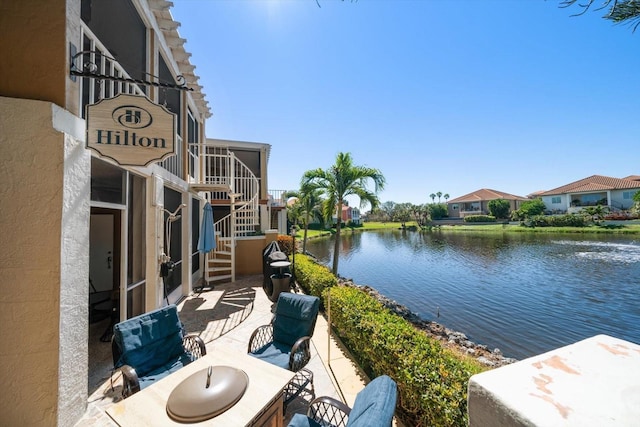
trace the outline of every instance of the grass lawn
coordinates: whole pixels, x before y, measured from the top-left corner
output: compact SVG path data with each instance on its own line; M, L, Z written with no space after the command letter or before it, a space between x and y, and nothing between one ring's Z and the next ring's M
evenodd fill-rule
M445 225L434 227L433 230L459 232L485 232L536 233L595 233L618 234L640 234L640 226L637 222L620 224L599 226L577 227L525 227L514 224L481 224L473 225L469 224L459 225ZM401 228L401 223L397 222L365 222L362 227L352 227L342 226L342 230L364 231L386 229L397 229ZM327 229L323 230L308 230L308 238L313 238L335 234L335 229ZM304 230L299 230L296 238L303 238ZM407 227L416 226L415 222L411 221L404 224Z
M438 228L443 231L470 231L493 232L528 233L593 233L616 234L640 234L640 225L636 224L605 226L598 226L594 225L585 227L524 227L519 225L509 224L483 224L481 225L443 225Z

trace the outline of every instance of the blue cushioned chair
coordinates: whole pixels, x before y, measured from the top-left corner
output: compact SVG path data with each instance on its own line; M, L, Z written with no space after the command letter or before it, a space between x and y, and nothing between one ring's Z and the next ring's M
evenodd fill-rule
M389 376L382 375L370 382L356 397L353 408L350 408L339 401L330 397L320 397L314 400L310 405L306 416L302 414L295 414L289 423L288 427L321 427L325 426L348 427L391 427L397 399L397 385Z
M179 319L176 305L169 305L137 316L116 324L113 329L112 350L114 369L120 369L123 377L123 397L127 397L175 371L196 359L206 354L206 348L201 338L193 335L185 336L182 324Z
M310 394L313 395L313 376L312 372L303 368L309 361L311 357L310 348L310 339L314 332L320 301L318 297L287 292L283 292L279 295L276 305L274 316L270 324L261 326L254 331L250 338L248 346L248 353L255 357L285 369L299 373L285 389L285 406L303 391L307 385L311 384Z

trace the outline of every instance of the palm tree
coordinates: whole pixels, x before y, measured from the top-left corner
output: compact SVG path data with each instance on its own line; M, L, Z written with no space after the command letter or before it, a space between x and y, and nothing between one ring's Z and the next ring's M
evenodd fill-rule
M442 194L443 194L442 192L438 191L436 194L438 198L440 204Z
M444 200L445 198L445 204L450 197L451 196L447 193L446 192L443 196Z
M302 210L304 229L302 253L306 253L306 248L308 228L309 223L312 217L322 217L322 190L318 189L315 189L303 184L299 193Z
M287 206L287 218L291 224L292 227L295 226L297 227L300 222L303 222L304 213L303 210L303 206L299 198L295 202ZM289 196L292 197L298 197L296 196Z
M363 209L369 203L372 209L376 208L380 202L376 194L384 188L385 178L378 169L354 165L351 154L342 152L337 155L335 164L326 170L320 168L305 172L302 179L302 186L311 190L316 189L322 190L326 197L322 207L325 218L331 219L333 213L337 212L337 217L332 274L337 275L340 243L340 233L342 221L342 210L343 202L347 196L354 195L360 199L360 208ZM373 192L367 189L368 180L373 180L375 188Z
M432 199L432 203L436 202L435 201L436 194L432 193L428 196Z

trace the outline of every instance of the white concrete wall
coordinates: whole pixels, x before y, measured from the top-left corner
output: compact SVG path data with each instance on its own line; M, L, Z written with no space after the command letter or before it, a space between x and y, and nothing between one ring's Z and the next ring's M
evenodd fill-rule
M493 370L472 376L468 386L469 427L554 426L576 427L593 426L629 426L640 425L640 345L605 335L598 335L573 344Z
M547 210L551 211L556 210L561 210L565 211L568 210L570 206L569 203L570 200L566 194L560 194L562 195L550 196L542 196L541 198ZM552 203L552 197L561 197L561 203Z
M0 250L0 333L3 343L0 347L0 382L3 386L3 397L0 401L0 424L37 426L72 425L85 412L87 395L88 269L90 170L90 155L83 147L84 121L48 102L25 100L0 97L0 156L2 163L0 170L0 233L3 243Z
M53 114L53 127L64 134L64 158L63 175L61 241L60 262L61 268L60 285L60 354L58 411L58 426L65 426L77 421L86 408L88 365L88 312L89 242L90 218L90 178L91 156L89 151L85 149L85 121L52 104Z
M625 209L629 209L633 206L634 202L632 198L630 199L624 199L624 193L628 192L633 193L638 190L628 189L624 190L611 190L610 195L611 202L615 207L620 208L621 205Z

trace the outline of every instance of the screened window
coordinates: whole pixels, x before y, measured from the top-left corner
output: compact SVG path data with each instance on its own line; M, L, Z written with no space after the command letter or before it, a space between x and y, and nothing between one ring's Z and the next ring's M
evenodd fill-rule
M158 103L166 107L171 112L176 114L177 118L177 131L178 135L182 136L181 101L181 94L180 90L166 87L159 87L159 94ZM159 75L161 83L172 84L177 84L169 68L161 55L159 55Z

